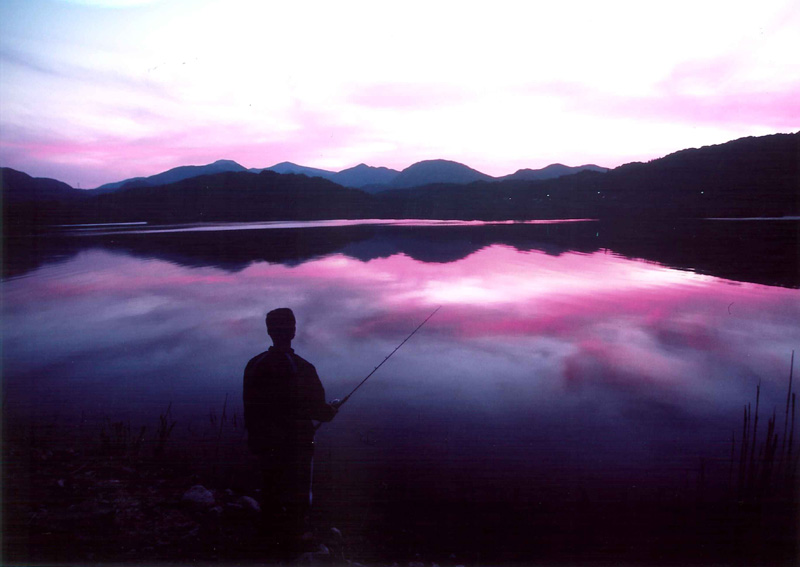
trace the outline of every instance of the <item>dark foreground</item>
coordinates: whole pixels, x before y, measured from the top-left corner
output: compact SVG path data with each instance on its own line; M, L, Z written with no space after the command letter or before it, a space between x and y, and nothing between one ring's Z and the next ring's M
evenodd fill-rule
M318 564L419 565L553 564L566 565L797 565L798 508L794 481L775 466L753 478L741 477L732 466L727 487L711 486L702 471L678 490L653 487L643 478L640 486L575 487L566 491L513 485L501 486L490 495L448 483L447 479L431 480L431 471L420 470L418 478L408 474L382 475L377 483L369 480L379 476L369 463L343 463L318 450L312 538L304 544L306 552L287 552L269 545L258 532L257 476L239 429L227 427L224 437L213 416L205 434L175 437L167 414L152 433L121 423L58 425L7 423L4 434L3 528L4 564L87 564L91 563L170 564L263 564L300 562Z

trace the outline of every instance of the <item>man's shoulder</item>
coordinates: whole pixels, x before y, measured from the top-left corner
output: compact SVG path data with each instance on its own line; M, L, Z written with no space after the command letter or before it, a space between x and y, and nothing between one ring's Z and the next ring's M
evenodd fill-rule
M246 366L246 370L247 369L254 367L258 362L262 360L268 355L269 351L263 351L249 360Z
M293 356L295 361L299 368L303 368L307 370L311 370L315 371L314 365L300 356L293 352Z

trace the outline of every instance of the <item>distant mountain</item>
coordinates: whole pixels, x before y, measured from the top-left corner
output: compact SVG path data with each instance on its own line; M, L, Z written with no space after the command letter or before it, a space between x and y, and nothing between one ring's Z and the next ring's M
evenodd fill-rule
M362 163L354 167L343 170L333 175L332 180L342 186L356 188L363 188L371 186L389 185L401 172L384 167L373 167Z
M301 174L310 177L318 177L330 180L344 187L357 188L373 193L391 189L414 187L436 183L466 184L476 181L488 181L494 179L488 176L459 163L445 160L429 160L414 164L401 172L384 167L372 167L363 163L351 168L336 172L298 165L291 162L283 162L264 169L283 174ZM256 172L262 170L252 169L250 171Z
M508 175L498 178L498 180L523 180L530 181L551 179L586 171L606 172L609 169L592 164L588 164L575 167L567 166L559 163L555 163L540 169L521 169L513 174Z
M389 184L400 172L384 167L374 167L363 164L337 172L298 165L291 162L283 162L264 169L282 174L298 174L326 179L348 188L361 188ZM264 170L251 169L250 172L259 172Z
M75 210L70 222L92 222L98 218L103 222L137 222L162 223L307 219L345 218L355 214L357 219L370 210L371 197L362 191L342 187L328 180L296 174L280 174L266 170L258 174L247 172L226 172L189 178L163 186L136 187L94 196L91 201L92 206Z
M63 182L47 178L34 178L22 172L3 167L0 171L0 199L2 215L2 234L34 232L40 227L62 223L75 210L83 209L88 198L88 192L73 188Z
M407 188L433 184L466 184L478 181L493 181L494 178L457 162L446 160L427 160L413 164L398 174L390 184L391 188Z
M682 150L646 163L632 163L615 168L602 176L602 184L606 192L613 190L615 215L624 212L661 216L702 217L754 217L800 215L800 132L791 134L779 134L757 137L746 137L721 144Z
M303 166L290 162L283 162L264 169L282 174L299 174L327 179L345 187L362 189L368 192L373 193L391 189L413 187L435 183L444 183L463 184L481 180L487 181L493 178L456 162L444 160L429 160L414 164L401 172L396 170L384 167L374 167L362 164L337 172ZM259 172L263 170L253 168L248 171Z
M528 180L543 180L579 172L584 170L605 171L607 169L592 165L570 167L559 164L553 164L539 170L522 169L513 174L498 178L494 178L456 162L444 160L430 160L416 163L401 172L387 167L375 167L362 164L337 172L304 166L289 162L282 162L266 168L254 168L246 169L235 161L229 160L220 160L204 166L182 166L148 177L137 177L103 185L93 190L97 194L115 191L121 188L150 187L168 184L198 176L231 171L236 172L248 171L252 173L271 171L281 174L297 174L326 179L345 187L362 189L370 194L393 189L414 187L436 183L465 184L477 181Z
M605 173L587 171L548 180L532 181L509 180L492 183L476 183L466 186L441 185L432 192L429 187L419 187L378 194L386 201L386 206L397 218L415 218L511 220L561 218L605 218L628 219L736 217L775 217L800 215L800 132L739 139L718 145L680 151L649 162L626 164Z
M164 172L147 177L137 177L103 185L95 189L96 192L104 192L113 191L122 188L127 188L153 186L163 185L202 175L235 171L248 171L244 167L232 160L218 160L213 163L201 166L182 166L170 169Z
M330 180L337 174L333 172L326 170L297 165L291 162L282 162L280 163L264 169L270 171L281 174L301 174L310 177L319 177Z
M86 192L72 187L67 184L57 180L48 178L34 178L25 173L10 168L2 167L0 171L0 186L2 190L2 199L4 203L51 202L65 203L86 197Z
M157 223L357 218L401 218L511 220L562 218L665 219L724 217L775 217L800 215L800 132L741 139L714 146L683 150L646 163L630 163L605 173L589 170L544 180L509 179L500 181L458 163L439 160L420 162L397 174L389 185L393 189L372 194L317 177L264 171L259 174L242 171L192 177L164 186L133 187L108 193L76 190L55 180L35 180L23 173L3 169L4 231L56 224L141 221ZM355 167L357 171L376 173L371 169Z

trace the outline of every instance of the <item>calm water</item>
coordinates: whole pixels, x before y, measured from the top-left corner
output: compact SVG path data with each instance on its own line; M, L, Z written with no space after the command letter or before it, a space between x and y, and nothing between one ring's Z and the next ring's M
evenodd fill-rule
M742 405L754 401L756 384L762 381L761 411L783 415L791 350L800 347L800 290L731 280L624 256L599 241L605 228L589 222L570 225L378 227L266 227L220 232L137 233L136 229L100 237L69 236L30 247L3 284L3 377L6 414L44 420L89 415L154 422L169 401L180 428L206 416L229 395L229 412L241 412L241 377L247 359L268 347L263 314L273 307L291 306L299 319L295 350L316 365L330 398L343 397L438 305L442 309L351 399L334 422L320 430L317 444L322 455L346 455L352 469L367 470L373 492L389 483L407 492L415 477L453 498L492 499L508 489L516 499L544 484L577 499L578 487L694 483L701 460L707 463L709 477L726 478L732 431L739 435ZM674 263L675 250L667 245L665 263Z

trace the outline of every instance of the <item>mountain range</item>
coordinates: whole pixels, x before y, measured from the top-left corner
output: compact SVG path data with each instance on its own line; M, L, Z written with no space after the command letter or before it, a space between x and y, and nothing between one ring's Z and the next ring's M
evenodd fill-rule
M37 179L9 168L0 168L3 204L4 234L35 232L59 224L122 222L172 223L234 221L390 218L512 220L567 218L656 219L727 217L775 217L800 215L800 132L744 138L718 145L680 151L646 163L630 163L606 172L586 170L547 179L529 179L533 173L524 170L504 179L491 178L460 164L439 160L418 163L397 174L383 191L373 193L343 186L328 179L295 173L280 173L267 169L256 172L238 169L194 176L159 185L137 182L103 190L78 190L53 179ZM455 180L414 186L432 172L445 173L440 179ZM231 162L222 162L221 167L234 167ZM198 172L184 169L178 175Z
M533 180L554 178L579 172L584 170L599 171L607 171L607 169L593 164L571 167L560 164L553 164L538 170L522 169L513 174L495 178L456 162L445 160L427 160L416 163L401 171L382 167L369 166L363 163L351 168L336 172L298 165L291 162L282 162L267 168L254 168L248 169L231 160L219 160L210 164L199 166L180 166L152 176L131 178L116 182L105 184L92 191L104 193L126 188L164 185L202 175L227 172L245 172L259 173L266 170L281 174L298 174L326 179L345 187L356 188L372 193L399 188L406 188L438 183L468 184L477 181L499 181L513 179Z

